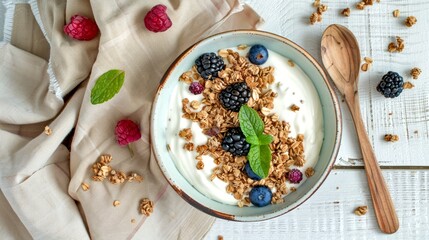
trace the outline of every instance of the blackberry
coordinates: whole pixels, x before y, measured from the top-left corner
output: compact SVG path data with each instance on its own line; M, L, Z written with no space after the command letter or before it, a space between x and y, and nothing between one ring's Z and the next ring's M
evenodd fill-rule
M228 86L223 90L220 92L219 97L220 102L224 108L232 111L237 112L239 111L242 105L247 103L251 95L250 89L249 88L245 82L237 82L239 83L234 83Z
M223 60L219 55L218 57L215 53L211 52L212 53L205 53L198 57L195 62L197 69L197 70L201 76L202 77L207 80L212 80L217 77L218 77L218 72L224 69L225 65Z
M243 156L247 155L250 149L250 144L246 142L245 137L240 128L238 127L234 127L236 128L230 128L226 133L222 141L221 147L222 145L223 150L230 152L232 155L237 156Z
M399 96L403 90L403 77L399 75L399 74L395 72L389 71L388 73L383 76L381 81L380 82L376 87L377 91L384 95L387 98L394 98Z

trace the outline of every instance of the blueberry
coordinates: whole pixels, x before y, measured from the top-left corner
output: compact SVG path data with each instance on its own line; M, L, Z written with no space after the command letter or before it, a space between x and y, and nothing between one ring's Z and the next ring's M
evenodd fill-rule
M257 181L261 180L261 177L260 177L253 172L253 170L252 170L249 162L246 162L245 167L245 171L248 177L252 179L253 180L257 180Z
M270 189L266 186L256 186L254 187L253 187L249 194L250 202L254 205L258 207L263 207L269 205L271 202L272 197L272 193Z
M268 50L263 45L257 44L251 47L249 51L249 61L254 64L257 65L261 65L265 63L267 61L268 57Z

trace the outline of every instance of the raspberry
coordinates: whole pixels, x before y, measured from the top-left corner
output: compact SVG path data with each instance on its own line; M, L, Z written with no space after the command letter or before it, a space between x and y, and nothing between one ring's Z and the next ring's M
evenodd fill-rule
M226 133L222 141L221 145L223 149L224 150L230 152L232 155L237 156L243 156L247 155L250 149L250 144L246 142L245 137L240 128L241 127L237 127L233 128L230 128Z
M78 40L82 40L86 41L91 40L97 36L99 31L98 27L94 21L86 17L77 15L75 15L71 17L70 23L66 24L64 27L64 32L69 36L73 38Z
M395 72L390 71L382 77L382 79L378 85L377 84L376 90L382 94L387 98L394 98L399 96L403 90L403 77L399 75L399 74Z
M224 108L235 112L239 112L240 108L242 105L247 103L251 95L250 89L249 88L245 82L237 82L239 83L234 83L229 85L225 89L220 92L219 97L220 102Z
M115 130L115 134L119 145L123 146L135 141L139 140L141 137L141 135L139 127L137 124L130 120L124 119L125 120L120 120L117 124Z
M207 80L212 80L217 77L218 77L218 72L224 69L225 65L223 60L219 55L218 57L215 53L211 52L212 53L205 53L198 57L195 62L197 69L197 70L201 76L202 77Z
M167 8L165 5L159 4L153 7L146 15L144 19L144 23L146 27L149 31L156 32L163 32L170 28L172 26L172 22L168 16L166 12Z
M204 89L203 85L198 82L192 82L190 86L189 87L189 91L195 95L201 94L204 90Z
M292 169L292 170L288 172L287 176L290 182L293 183L300 183L303 178L303 176L302 172L298 169Z

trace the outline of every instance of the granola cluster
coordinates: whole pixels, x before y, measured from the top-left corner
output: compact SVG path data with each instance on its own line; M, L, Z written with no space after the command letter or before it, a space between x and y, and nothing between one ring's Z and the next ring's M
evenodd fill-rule
M110 155L101 155L99 161L93 164L92 169L93 174L92 179L95 181L101 181L101 182L108 178L109 182L113 184L120 184L126 182L126 181L131 182L137 182L139 183L143 181L143 177L140 175L136 173L131 173L127 175L124 172L115 170L110 166L110 162L112 161L112 156Z
M197 73L195 67L181 75L179 80L189 84L196 80L204 85L203 97L201 110L197 111L191 107L188 99L182 99L182 117L197 123L205 134L209 136L206 144L190 148L187 144L192 143L192 133L190 129L182 129L178 135L186 140L184 148L190 151L197 151L196 168L201 170L204 166L202 156L207 155L211 156L217 166L213 170L210 180L217 178L227 183L226 191L234 196L240 207L251 205L248 195L253 186L264 185L274 189L272 203L283 203L283 196L287 193L286 178L291 166L303 166L305 162L303 141L305 137L301 134L295 137L289 136L289 123L280 120L277 114L272 112L274 105L274 98L278 95L268 88L274 81L274 68L270 66L264 68L251 64L246 58L231 50L219 50L219 55L225 58L228 63L225 69L219 72L218 77L211 81L204 81ZM239 126L238 113L229 111L222 107L218 99L218 95L226 86L238 82L245 82L251 88L252 95L247 104L258 112L265 125L264 133L272 135L274 140L269 146L272 152L272 159L268 177L258 181L251 179L242 171L247 160L245 156L234 156L230 153L222 149L221 144L223 135L229 128Z

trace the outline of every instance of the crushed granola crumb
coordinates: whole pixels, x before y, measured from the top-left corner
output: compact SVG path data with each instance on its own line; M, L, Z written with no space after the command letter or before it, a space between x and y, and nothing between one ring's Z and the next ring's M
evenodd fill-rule
M359 2L356 6L357 9L362 10L363 10L366 4L364 3L366 2L361 1L363 2Z
M408 27L412 27L413 25L417 23L417 21L416 17L412 16L408 16L410 17L407 17L405 21L405 25Z
M316 23L316 22L320 22L322 19L321 15L319 13L315 12L310 16L310 24L312 24L312 25Z
M249 47L247 46L249 45L243 44L241 44L237 46L238 51L239 50L243 50Z
M317 13L321 14L320 15L327 11L328 10L328 6L323 4L321 4L321 5L317 7Z
M368 70L368 69L370 65L371 64L365 63L363 65L362 63L361 70L365 72Z
M296 187L290 187L290 191L293 192L295 192L297 190Z
M361 216L365 215L367 213L368 209L368 207L366 206L360 206L356 208L354 212L356 215Z
M350 8L346 8L342 10L341 13L343 16L349 17L351 12Z
M289 59L288 61L288 65L292 67L296 66L295 65L295 63L291 60Z
M186 128L182 130L179 133L179 137L183 138L184 139L188 142L190 142L192 139L192 133L190 128Z
M400 13L399 9L397 9L393 11L393 17L397 18L398 16L399 18Z
M113 206L116 207L120 205L120 201L116 200L113 202Z
M88 191L90 189L90 185L86 183L83 183L82 182L81 187L83 191Z
M415 68L411 69L410 73L413 78L414 79L418 79L418 78L422 71L420 68L414 67Z
M131 219L131 223L135 223L137 221L134 219L135 218Z
M316 0L313 2L313 6L317 8L318 7L320 6L320 0Z
M291 111L295 112L300 110L300 107L294 104L290 107L290 108Z
M191 142L187 142L189 143L185 143L183 147L185 150L189 151L193 151L194 149L194 144Z
M139 183L143 181L143 177L140 175L136 173L131 173L127 178L129 183L130 182L134 182L134 181Z
M49 126L45 126L44 131L44 133L48 136L52 134L52 131Z
M313 167L308 167L305 172L305 176L308 178L312 177L313 176L315 172Z
M385 134L384 139L386 141L391 142L395 142L399 140L399 136L395 134Z
M373 0L363 0L364 4L367 5L373 5Z
M202 162L201 160L197 162L196 167L199 171L200 170L204 168L204 165L203 160Z
M402 52L405 46L404 41L403 39L398 36L396 38L396 43L394 42L389 43L388 47L388 51L391 52Z
M153 213L153 202L148 199L149 198L144 198L143 200L142 198L139 209L141 214L143 214L147 216L150 216L151 213Z
M412 84L412 83L408 81L404 83L403 86L404 89L410 89L414 88L414 84Z
M190 103L191 109L192 107L195 111L196 110L200 107L201 103L199 101L195 100L194 100Z

